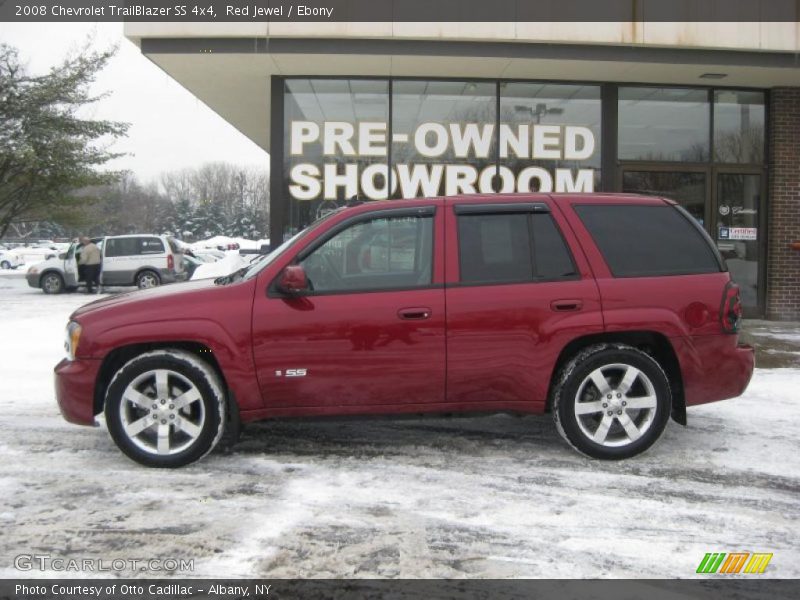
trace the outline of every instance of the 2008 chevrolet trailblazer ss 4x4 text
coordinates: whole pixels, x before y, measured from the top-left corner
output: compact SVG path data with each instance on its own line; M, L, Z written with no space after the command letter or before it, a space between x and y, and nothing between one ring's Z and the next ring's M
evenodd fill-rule
M364 204L335 211L316 222L246 270L212 281L197 281L110 297L77 309L67 326L67 357L55 368L57 397L65 419L89 426L102 411L114 442L131 458L149 466L178 467L202 457L222 439L235 440L241 422L287 416L480 412L552 413L561 435L578 450L597 459L621 459L641 453L660 437L670 417L685 425L686 407L741 395L755 368L753 348L739 345L737 331L741 315L739 292L710 238L692 218L672 201L638 196L529 194L438 198Z

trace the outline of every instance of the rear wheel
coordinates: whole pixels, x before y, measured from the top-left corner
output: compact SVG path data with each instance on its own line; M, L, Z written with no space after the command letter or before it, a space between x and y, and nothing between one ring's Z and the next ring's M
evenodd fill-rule
M115 375L108 388L105 403L105 412L109 433L121 451L134 460L147 466L172 468L183 466L199 459L212 450L221 439L225 425L226 401L219 378L212 368L193 354L179 350L158 350L143 354L126 363Z
M604 344L590 347L580 352L562 369L554 393L553 415L559 432L577 450L593 458L606 459L620 459L632 457L645 451L657 441L663 432L669 419L671 404L671 393L668 380L660 365L649 355L635 348L625 345Z
M0 261L0 268L4 269L2 270L7 270L11 269L11 265L9 261L5 260L4 259L1 263Z
M44 274L41 280L41 287L45 294L58 294L64 291L65 287L64 279L57 273L51 273L53 272Z
M139 289L146 289L159 286L161 282L159 275L153 271L147 270L138 274L136 278L136 284Z

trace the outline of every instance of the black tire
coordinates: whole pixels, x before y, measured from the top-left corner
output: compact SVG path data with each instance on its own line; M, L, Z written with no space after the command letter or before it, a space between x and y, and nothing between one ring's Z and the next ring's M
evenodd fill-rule
M669 420L672 401L668 378L659 364L649 355L633 347L621 344L600 344L582 350L566 364L560 372L553 393L553 416L559 432L576 450L592 458L611 460L630 458L647 450L660 438ZM625 378L627 374L633 380L627 390ZM606 388L600 392L604 380Z
M161 278L155 271L149 270L144 270L137 274L135 282L139 289L147 289L161 285Z
M63 277L59 274L55 272L48 272L43 275L40 280L40 286L45 294L61 294L65 289L65 283Z
M187 465L205 456L219 443L226 426L226 398L219 377L212 367L192 353L175 349L165 349L144 353L126 363L114 376L107 390L105 400L105 416L110 435L122 452L135 461L148 467L175 468ZM199 397L182 409L172 410L186 390L196 390ZM169 373L166 383L166 403L157 390L156 371ZM163 428L167 431L166 453L161 451L159 437ZM130 398L136 390L142 395L140 400L148 405L142 406L125 398ZM191 434L182 430L187 420L196 432ZM130 435L138 422L145 423L138 434ZM149 425L151 414L155 422Z
M4 270L9 270L11 269L11 265L9 261L5 260L1 262L0 263L0 268Z

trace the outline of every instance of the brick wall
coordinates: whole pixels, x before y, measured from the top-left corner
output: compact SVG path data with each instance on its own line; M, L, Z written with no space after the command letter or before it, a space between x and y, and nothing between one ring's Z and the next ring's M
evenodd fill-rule
M775 320L800 320L800 251L791 249L788 244L800 241L800 88L777 88L771 92L769 144L770 163L768 200L769 206L769 223L767 277L767 318Z

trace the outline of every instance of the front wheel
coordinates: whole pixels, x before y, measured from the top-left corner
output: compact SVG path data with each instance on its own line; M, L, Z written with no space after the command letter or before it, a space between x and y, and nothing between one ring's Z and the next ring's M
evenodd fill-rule
M64 279L57 273L52 273L52 272L44 275L41 280L41 287L45 294L58 294L63 292L65 288Z
M577 450L593 458L614 460L628 458L644 452L658 440L667 425L671 408L671 392L668 380L661 366L648 354L630 346L604 344L584 349L562 369L554 391L553 406L554 419L561 435Z
M11 264L9 261L5 260L4 259L1 263L0 261L0 268L4 270L8 270L11 269Z
M150 467L173 468L186 465L201 458L213 449L222 437L225 426L226 401L218 375L208 364L189 352L168 349L148 352L129 361L116 373L107 390L105 402L105 414L109 433L122 452L135 461Z

